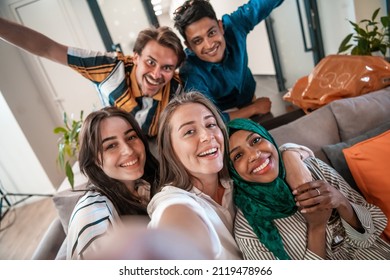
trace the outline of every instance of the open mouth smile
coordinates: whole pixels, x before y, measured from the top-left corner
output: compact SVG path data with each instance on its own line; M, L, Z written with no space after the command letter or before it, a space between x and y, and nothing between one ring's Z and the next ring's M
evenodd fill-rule
M163 84L163 81L160 79L156 80L148 76L145 76L145 79L147 83L153 86L159 86Z
M218 149L216 148L212 148L203 152L198 155L200 157L204 157L212 155L215 155L217 153Z
M138 161L138 159L133 160L128 162L126 162L120 165L122 167L126 167L135 165Z
M267 167L270 162L270 160L268 157L261 165L253 170L252 171L251 173L257 173L261 171L266 167Z

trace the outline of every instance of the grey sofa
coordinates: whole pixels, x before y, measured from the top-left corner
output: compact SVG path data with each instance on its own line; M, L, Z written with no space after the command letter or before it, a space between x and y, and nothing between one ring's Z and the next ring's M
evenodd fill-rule
M306 146L313 150L316 156L322 160L332 165L333 157L329 151L326 153L324 148L339 147L341 143L348 143L349 140L373 130L390 122L390 87L357 97L338 100L331 103L317 110L294 121L270 130L278 145L289 142L301 144ZM55 195L53 199L59 214L57 218L53 221L37 248L32 258L35 259L63 259L65 255L64 241L66 237L66 229L70 214L78 198L82 194L68 190L62 190ZM85 179L80 174L76 181L82 187L85 183Z

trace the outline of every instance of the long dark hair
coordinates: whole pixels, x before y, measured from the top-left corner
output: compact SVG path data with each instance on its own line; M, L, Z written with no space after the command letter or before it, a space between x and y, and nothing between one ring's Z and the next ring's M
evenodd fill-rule
M133 196L122 182L106 175L100 166L103 153L100 124L105 119L113 117L119 117L127 121L132 127L145 146L146 160L144 171L142 178L150 184L151 188L151 196L155 195L156 184L158 181L158 163L156 159L150 151L148 143L133 115L117 107L106 107L89 114L83 123L80 135L80 150L78 158L81 172L87 176L90 183L88 189L96 191L108 197L113 204L120 215L131 214L147 214L144 206Z

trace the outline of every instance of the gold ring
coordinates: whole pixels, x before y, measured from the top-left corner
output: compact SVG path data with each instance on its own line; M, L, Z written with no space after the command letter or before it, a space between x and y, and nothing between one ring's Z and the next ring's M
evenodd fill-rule
M321 194L319 189L317 188L314 189L318 192L318 196L322 195Z

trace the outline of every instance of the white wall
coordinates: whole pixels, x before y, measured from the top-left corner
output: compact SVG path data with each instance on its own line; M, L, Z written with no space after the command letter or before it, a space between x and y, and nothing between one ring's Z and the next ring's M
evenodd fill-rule
M30 72L30 70L22 58L20 51L0 40L0 54L1 58L0 71L0 90L5 101L9 107L22 131L35 153L36 157L31 158L31 154L19 153L21 147L12 145L13 141L17 142L17 139L10 142L10 145L2 145L0 153L0 163L4 166L11 167L7 164L9 157L2 151L6 149L14 152L13 157L18 160L18 164L12 165L17 171L23 166L28 173L29 167L25 165L25 162L37 161L41 164L52 181L53 185L60 182L63 176L58 171L55 164L56 142L57 137L52 133L52 129L56 126L56 120L53 118L49 108L45 105L45 101ZM29 179L32 183L36 181L38 187L41 174L32 172L31 171ZM12 185L24 192L35 192L35 189L29 189L25 185L17 186ZM17 138L12 134L2 133L0 137L12 139ZM1 118L3 118L3 112L1 111ZM18 174L14 172L9 171L9 173Z
M347 19L351 19L354 20L355 16L355 6L353 0L318 0L318 5L320 21L325 53L325 55L335 54L338 52L338 48L343 39L350 33L352 32L352 28Z
M36 156L35 160L42 166L50 180L53 188L57 188L66 176L56 165L57 147L58 136L52 132L55 127L62 124L62 114L65 109L70 114L78 115L81 109L87 113L101 106L94 87L91 83L69 68L35 56L14 47L0 40L0 55L2 60L0 66L0 90ZM22 23L35 29L62 43L79 47L105 50L86 1L74 0L1 0L0 5L0 16ZM34 192L35 190L24 185L17 187L24 192ZM39 180L39 175L31 172L30 181ZM3 165L9 160L0 153L0 161ZM26 159L18 156L19 166L23 166Z
M0 124L1 130L0 145L1 149L0 154L0 183L5 190L10 193L33 193L46 194L53 193L54 189L45 171L33 151L30 145L17 122L13 114L7 104L1 92L0 93ZM11 196L7 198L11 203L23 197L15 197Z
M377 8L381 7L381 9L377 18L378 20L380 16L382 16L386 15L386 1L384 0L354 0L355 4L355 11L356 15L354 19L351 20L357 22L358 22L363 19L371 19L371 17L373 13Z
M115 44L120 43L123 51L126 54L131 54L138 34L139 32L149 25L149 23L142 1L132 1L130 6L128 0L110 0L108 1L100 1L99 4L101 10L106 24L108 28L112 39Z

